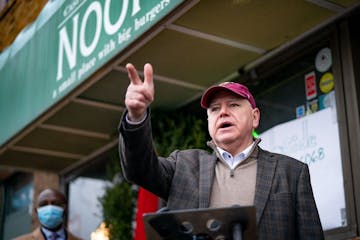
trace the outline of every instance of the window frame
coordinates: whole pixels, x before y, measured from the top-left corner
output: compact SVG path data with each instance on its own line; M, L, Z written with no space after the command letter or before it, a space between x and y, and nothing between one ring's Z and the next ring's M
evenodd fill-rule
M356 169L352 162L357 162L353 159L360 159L359 153L356 150L360 144L359 116L354 114L359 112L357 108L358 104L356 97L354 72L351 62L352 60L350 45L350 37L344 26L338 27L335 23L310 35L294 43L275 55L271 58L249 70L244 76L240 76L240 81L246 85L254 84L257 80L256 78L266 78L283 69L288 65L312 51L326 45L332 49L333 64L332 67L335 84L335 98L337 109L337 116L338 120L340 148L343 172L344 189L347 219L347 226L332 229L324 231L326 239L342 239L351 238L357 236L357 230L358 228L356 219L359 218L359 208L355 214L356 207L355 203L354 186L359 186L360 178L354 179ZM356 133L350 130L356 128ZM360 193L356 193L359 200Z

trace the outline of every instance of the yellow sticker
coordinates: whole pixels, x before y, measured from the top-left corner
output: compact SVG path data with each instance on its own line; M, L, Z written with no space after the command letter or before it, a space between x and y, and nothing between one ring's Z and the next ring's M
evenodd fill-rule
M320 78L319 87L321 91L321 92L326 93L330 92L334 87L334 77L332 73L326 73Z

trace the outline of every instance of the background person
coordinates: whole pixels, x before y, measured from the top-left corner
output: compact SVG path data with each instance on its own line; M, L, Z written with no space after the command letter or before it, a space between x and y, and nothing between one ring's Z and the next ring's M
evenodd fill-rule
M149 63L144 65L144 82L140 79L135 68L131 63L126 65L130 81L125 98L126 110L120 123L119 150L121 164L125 175L128 180L152 192L167 202L167 208L171 210L178 209L210 208L219 207L254 205L256 209L256 218L258 239L323 239L323 231L314 199L307 165L290 157L265 151L258 146L260 139L252 138L252 131L259 126L260 112L252 95L245 86L237 83L225 83L208 88L202 96L201 105L207 112L209 133L212 139L207 145L213 149L213 155L201 149L176 150L166 158L157 156L153 143L152 137L149 106L154 99L153 69Z
M65 195L59 191L51 188L47 188L38 195L36 208L35 209L38 219L41 225L32 232L28 234L22 235L14 240L81 240L78 238L73 235L65 228L64 223L65 215L67 208L67 201Z

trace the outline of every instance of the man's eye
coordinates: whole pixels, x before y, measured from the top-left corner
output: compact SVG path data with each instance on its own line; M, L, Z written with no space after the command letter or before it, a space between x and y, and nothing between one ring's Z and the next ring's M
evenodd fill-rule
M236 107L241 106L237 103L232 103L231 102L230 107Z
M212 107L211 109L210 107L210 112L216 112L221 108L217 107Z

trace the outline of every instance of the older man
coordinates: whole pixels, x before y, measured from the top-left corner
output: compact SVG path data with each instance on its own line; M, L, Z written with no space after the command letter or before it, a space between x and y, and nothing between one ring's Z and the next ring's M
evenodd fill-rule
M40 193L37 200L37 205L35 209L41 226L37 228L32 232L28 234L22 235L14 240L80 240L80 239L71 234L64 226L64 221L65 213L67 209L67 203L65 195L59 191L51 188L47 188Z
M119 126L120 133L119 149L122 168L127 179L145 188L165 200L169 209L185 209L221 207L236 205L254 205L256 209L257 234L259 239L323 239L323 233L310 182L308 166L301 162L286 156L268 152L258 146L259 139L252 138L252 131L259 126L260 112L252 95L246 87L237 83L227 82L211 87L204 92L201 101L201 106L206 109L208 117L208 130L212 139L208 144L214 151L213 155L204 150L192 149L172 152L167 158L157 156L152 140L149 106L154 99L153 69L149 63L144 66L144 82L140 79L135 68L131 63L126 65L130 81L125 97L126 110Z

